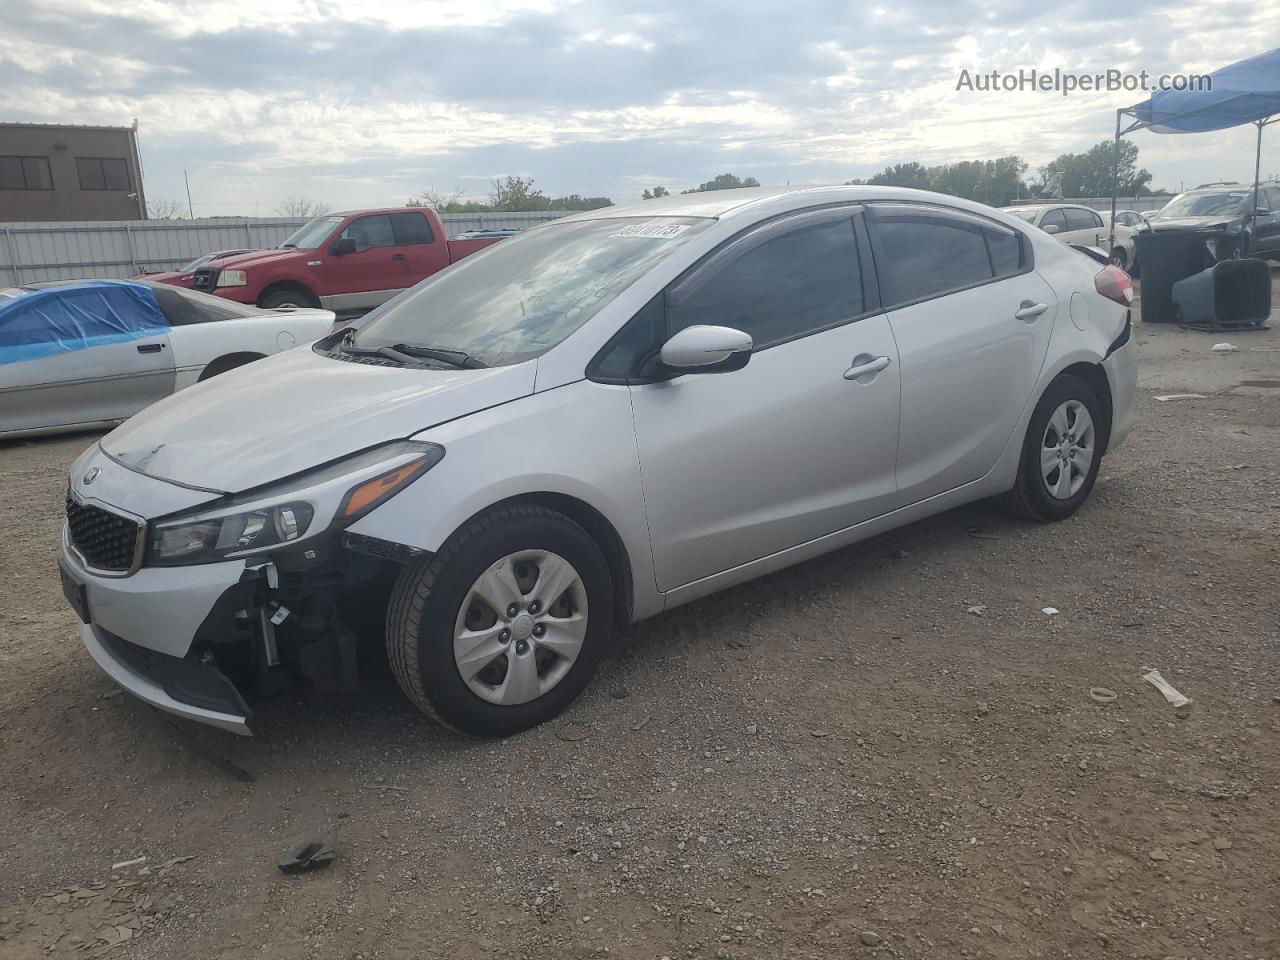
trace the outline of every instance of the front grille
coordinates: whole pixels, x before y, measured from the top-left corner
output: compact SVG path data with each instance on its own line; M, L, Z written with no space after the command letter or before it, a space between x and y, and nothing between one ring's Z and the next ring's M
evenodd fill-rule
M216 283L220 270L216 268L199 268L194 272L193 281L194 288L198 290L211 291L216 288Z
M124 573L132 569L142 528L135 520L121 516L95 506L79 503L68 493L66 500L66 512L70 542L89 566L101 570Z

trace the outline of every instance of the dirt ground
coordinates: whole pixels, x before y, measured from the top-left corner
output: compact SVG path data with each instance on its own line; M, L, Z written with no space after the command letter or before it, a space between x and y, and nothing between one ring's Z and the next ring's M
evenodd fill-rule
M947 514L681 609L629 630L585 697L560 721L502 742L467 742L432 727L405 704L386 675L370 677L363 695L339 706L290 697L261 705L253 740L190 727L196 745L114 688L83 652L55 575L55 545L67 465L94 436L63 437L0 447L0 957L236 958L968 958L1280 958L1280 682L1275 668L1280 629L1280 330L1222 335L1140 326L1136 340L1144 364L1138 428L1104 463L1094 498L1073 520L1049 527L1021 523L984 504ZM335 829L338 857L328 870L290 878L275 867L295 840ZM1195 702L1184 720L1140 676L1153 666ZM1154 396L1189 389L1205 398L1158 403ZM1209 348L1222 339L1242 349L1220 357ZM209 755L251 772L245 783ZM1092 700L1093 687L1111 688L1114 702Z

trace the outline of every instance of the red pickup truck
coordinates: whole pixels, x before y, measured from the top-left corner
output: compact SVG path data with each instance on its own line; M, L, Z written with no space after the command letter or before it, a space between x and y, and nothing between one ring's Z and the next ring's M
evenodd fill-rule
M508 235L513 231L490 231L448 239L444 225L435 211L424 208L392 208L331 214L315 218L300 228L278 247L225 258L194 270L193 289L269 309L285 307L322 307L344 314L368 310L443 268Z

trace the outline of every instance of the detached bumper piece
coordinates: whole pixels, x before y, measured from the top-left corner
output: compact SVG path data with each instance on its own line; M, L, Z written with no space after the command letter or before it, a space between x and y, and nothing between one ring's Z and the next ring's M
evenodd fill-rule
M137 698L168 713L218 727L240 735L252 735L248 724L251 712L243 697L229 679L214 665L199 659L174 657L136 645L93 625L83 625L81 629L82 640L94 660L118 684Z

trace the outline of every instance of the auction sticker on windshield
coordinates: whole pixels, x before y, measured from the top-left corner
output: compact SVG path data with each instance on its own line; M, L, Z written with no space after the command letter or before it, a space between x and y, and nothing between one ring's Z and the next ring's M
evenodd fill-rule
M641 224L629 224L610 234L608 238L633 237L639 238L670 239L676 237L689 229L689 225L681 224L669 224L657 222L650 222Z

